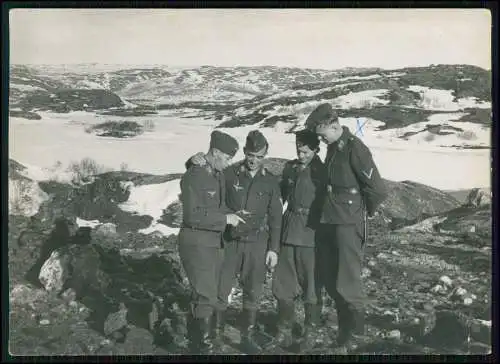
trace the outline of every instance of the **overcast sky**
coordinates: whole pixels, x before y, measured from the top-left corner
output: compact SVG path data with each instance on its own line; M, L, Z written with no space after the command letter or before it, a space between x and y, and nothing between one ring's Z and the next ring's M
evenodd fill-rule
M267 65L333 69L344 67L374 67L393 68L434 64L472 64L491 70L491 17L489 11L480 9L224 9L15 9L10 12L10 62L20 64L60 64L93 62L112 64L162 64L180 66L212 65L235 66Z

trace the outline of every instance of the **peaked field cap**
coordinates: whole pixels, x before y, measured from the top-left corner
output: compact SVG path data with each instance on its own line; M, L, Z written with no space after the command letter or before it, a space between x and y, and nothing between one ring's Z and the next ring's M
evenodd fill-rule
M306 120L305 124L307 129L313 129L319 125L326 125L338 121L338 116L337 114L329 103L321 104L313 110Z
M253 130L248 133L246 140L245 149L250 152L257 152L262 150L263 149L268 147L268 142L264 135L258 130Z
M311 150L314 150L318 148L320 143L318 136L315 132L309 129L305 129L298 131L295 133L296 137L296 143L300 145L304 145L308 146Z
M211 133L210 148L214 148L219 150L224 153L234 157L239 148L239 145L236 139L231 136L230 135L216 130Z

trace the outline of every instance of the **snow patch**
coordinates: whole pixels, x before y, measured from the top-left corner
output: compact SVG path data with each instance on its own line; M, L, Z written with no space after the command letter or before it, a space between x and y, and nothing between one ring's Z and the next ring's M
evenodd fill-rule
M139 234L140 233L148 235L156 232L161 234L165 236L168 236L174 234L174 235L178 235L180 229L178 228L169 227L163 224L153 222L149 227L139 230Z
M170 228L158 222L163 213L163 209L178 200L181 192L180 187L180 179L176 179L165 183L137 186L131 187L129 199L126 202L119 205L121 209L127 212L136 213L140 215L148 215L154 218L149 228L141 229L139 232L147 234L157 231L165 235L178 234L179 228Z
M78 227L89 227L94 228L97 226L101 225L101 222L98 220L85 220L78 217L76 219L76 223Z
M375 90L367 90L358 92L350 93L338 97L332 100L331 103L336 106L340 106L342 109L357 108L370 108L376 105L387 105L390 101L377 98L384 95L390 91L386 89L377 89Z
M77 161L87 157L92 158L99 163L118 171L122 163L127 163L129 171L153 174L177 173L185 171L184 163L187 158L199 152L207 149L211 132L221 121L197 118L187 119L169 116L167 112L161 111L156 115L147 116L156 123L155 131L127 140L116 139L104 141L83 131L82 126L72 124L76 120L90 124L102 122L103 116L87 113L56 114L44 113L44 123L30 122L11 123L9 130L9 157L27 166L25 162L44 167L49 167L58 159L65 165L71 161ZM374 129L383 122L370 119L363 129L363 134L357 134L370 149L383 177L394 181L411 180L443 189L457 189L490 186L490 150L459 150L441 147L437 144L406 141L398 138L394 129L378 131ZM260 129L270 142L269 157L288 158L296 158L295 136L268 128ZM236 138L241 145L245 144L246 137L249 131L256 129L255 125L220 129ZM356 118L340 120L341 124L348 125L352 133L356 133ZM487 135L489 128L477 125L475 130ZM233 161L243 158L241 147ZM444 121L452 125L462 127L457 121ZM479 138L471 143L483 142L481 134L477 134ZM326 153L326 148L322 144L320 157ZM447 171L443 174L443 166L447 166ZM305 121L305 117L297 121Z
M453 94L453 90L434 89L424 86L412 85L407 88L410 91L416 92L420 94L421 98L419 105L421 107L428 110L445 111L458 111L467 108L491 108L491 102L477 102L477 98L469 97L456 100Z
M41 90L45 91L45 89L41 88L41 87L23 84L11 84L8 86L12 89L16 89L20 91L36 91Z

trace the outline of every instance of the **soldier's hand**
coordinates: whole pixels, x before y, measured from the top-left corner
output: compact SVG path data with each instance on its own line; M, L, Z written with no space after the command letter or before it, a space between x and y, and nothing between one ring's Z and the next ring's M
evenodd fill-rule
M206 163L206 161L204 157L204 153L200 152L198 153L197 153L193 156L190 159L191 163L192 163L195 165L204 166Z
M241 223L245 223L245 220L235 214L230 214L226 215L226 220L228 225L238 226L240 222Z
M278 261L278 255L276 252L272 251L268 251L266 255L266 264L269 270L272 271L273 271Z
M236 214L241 215L247 215L251 214L251 213L245 210L240 210L236 212Z

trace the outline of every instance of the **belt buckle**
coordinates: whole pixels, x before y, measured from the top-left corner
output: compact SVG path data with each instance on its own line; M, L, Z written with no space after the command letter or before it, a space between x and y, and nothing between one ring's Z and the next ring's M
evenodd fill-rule
M334 188L330 185L327 185L327 189L328 193L332 193L333 189Z

